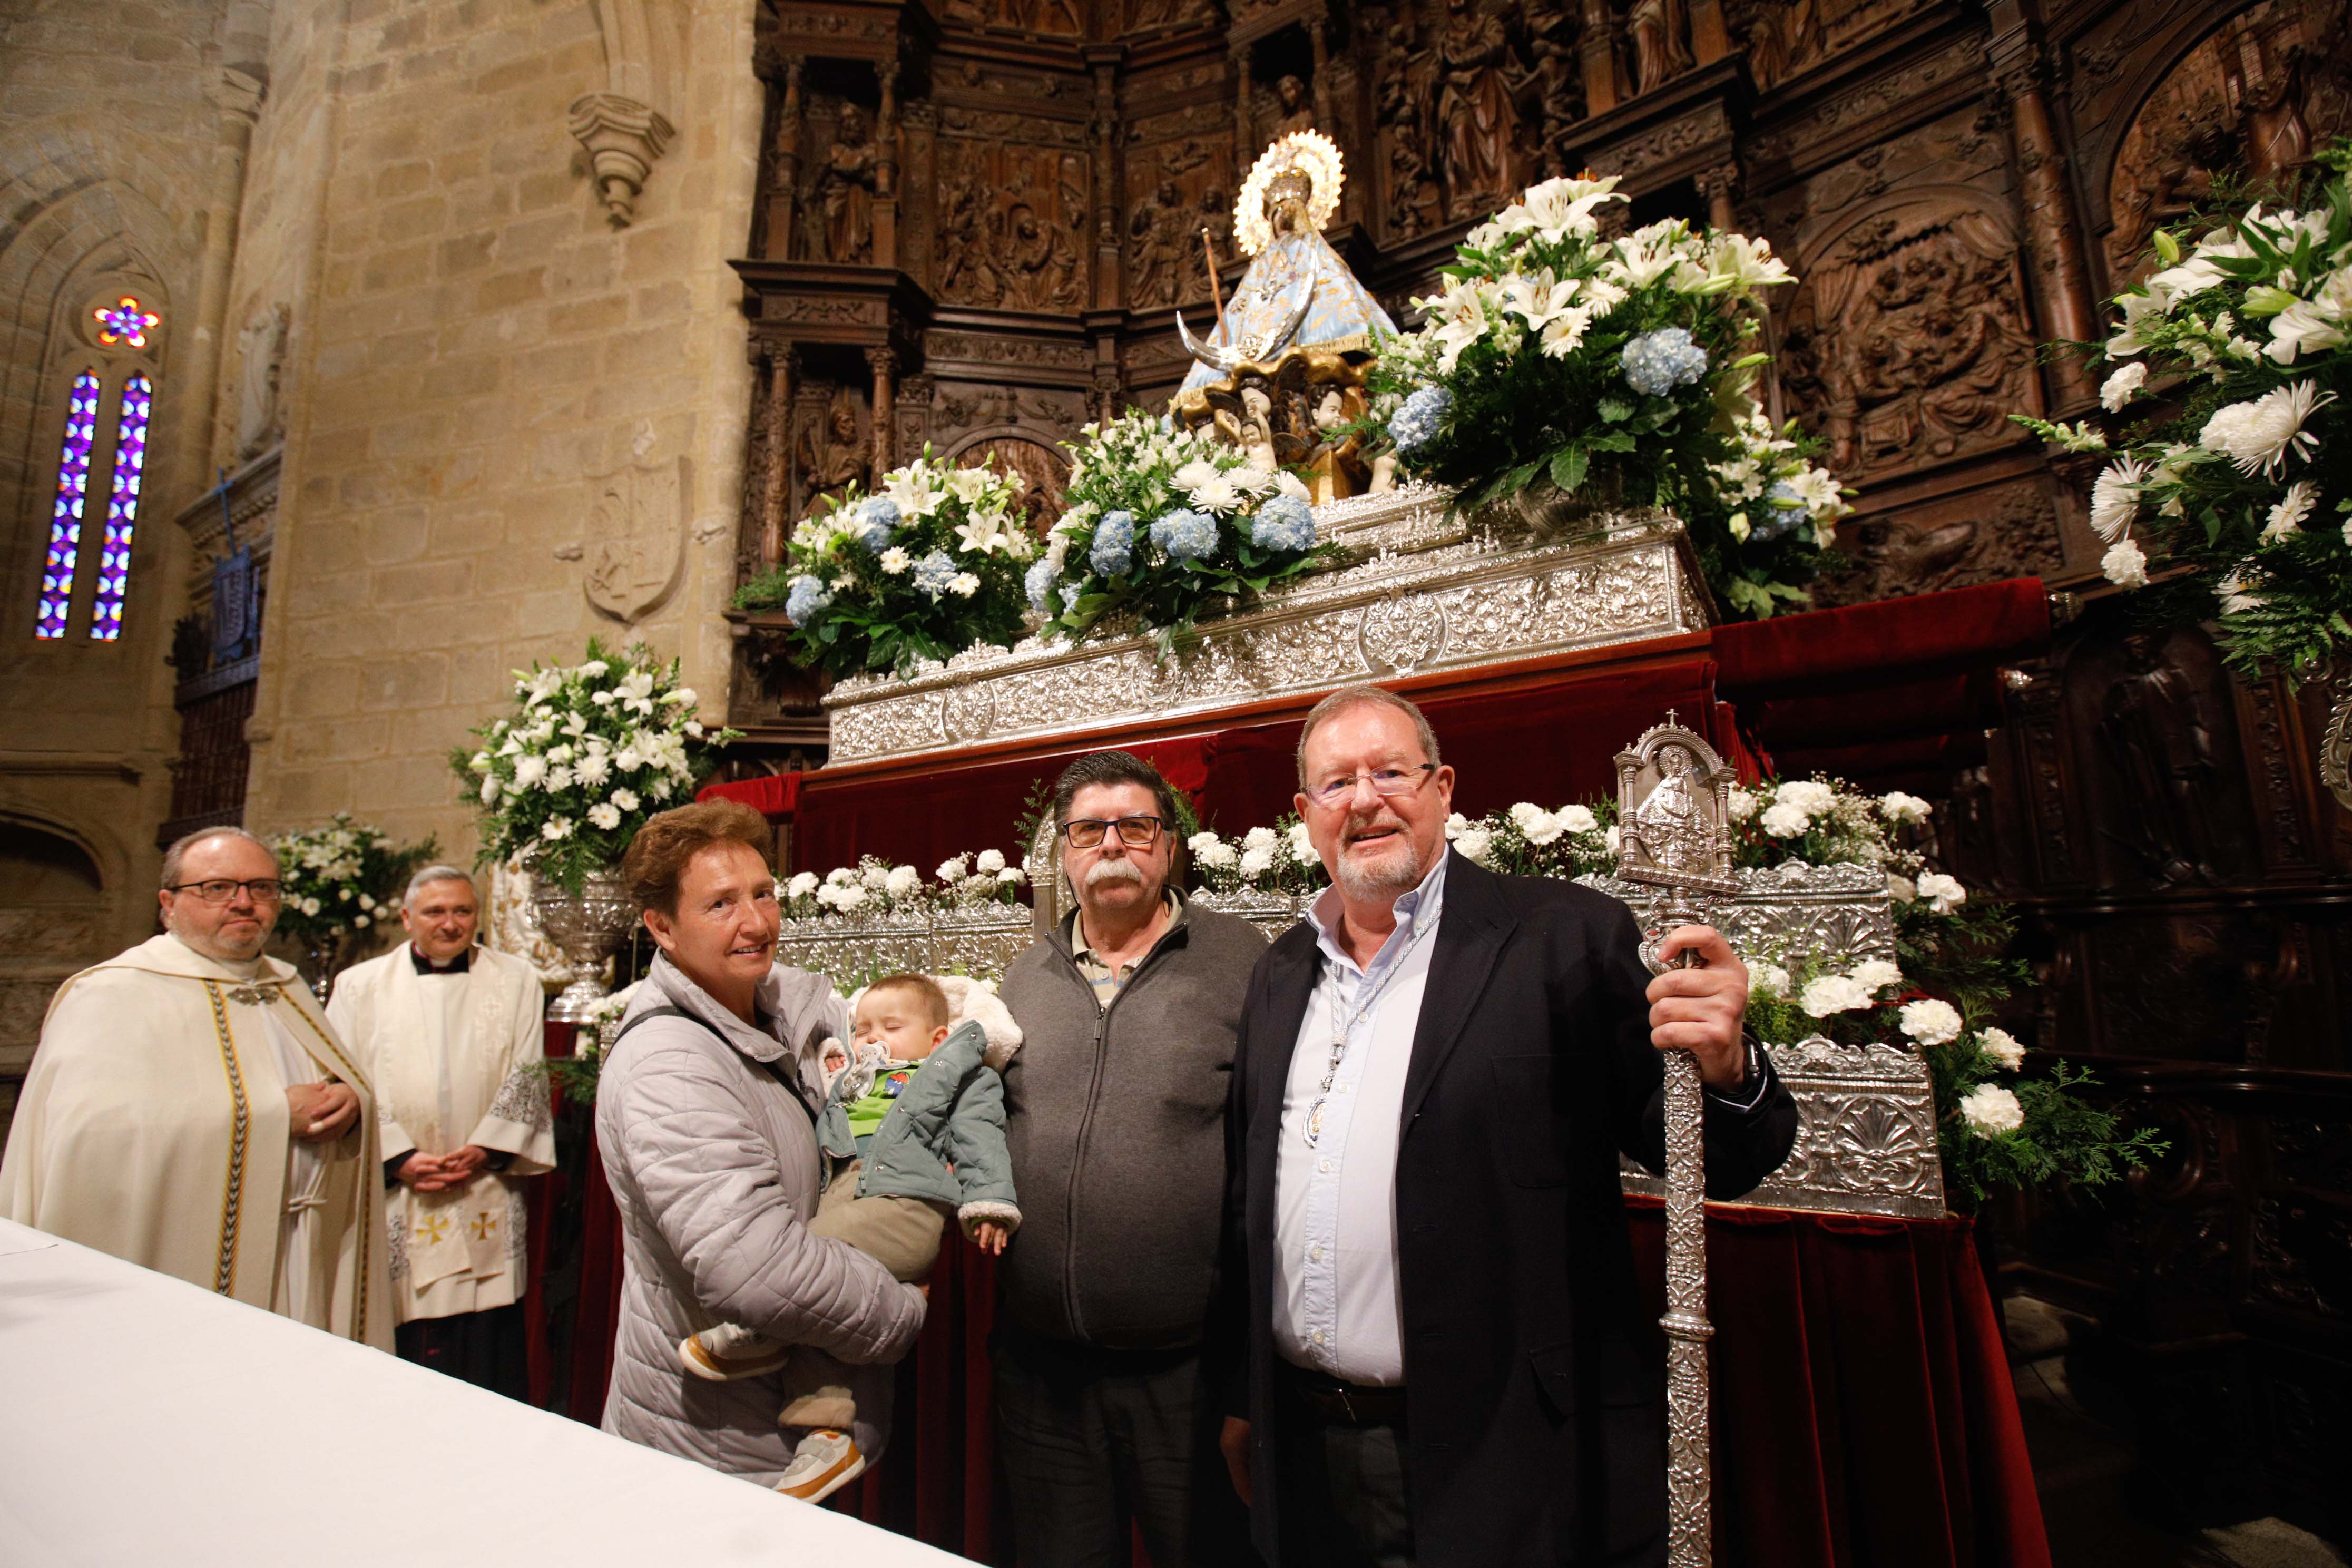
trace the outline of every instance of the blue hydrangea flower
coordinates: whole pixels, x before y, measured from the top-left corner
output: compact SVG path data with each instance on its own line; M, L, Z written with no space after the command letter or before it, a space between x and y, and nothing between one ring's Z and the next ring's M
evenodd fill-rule
M1164 515L1151 525L1150 541L1173 562L1192 562L1213 553L1218 544L1218 529L1213 520L1202 511L1181 508Z
M1276 495L1260 505L1252 524L1252 541L1258 548L1281 551L1304 551L1314 546L1316 523L1308 503L1290 495Z
M1118 509L1105 514L1097 522L1089 554L1089 561L1095 572L1105 577L1118 576L1129 571L1132 563L1135 521L1132 512Z
M850 534L870 552L878 553L887 546L902 518L899 507L887 497L874 496L861 500L851 511L847 525Z
M1785 482L1775 482L1762 505L1751 507L1748 511L1752 541L1769 542L1790 533L1806 519L1807 511L1801 498Z
M1029 566L1024 576L1024 588L1031 605L1041 614L1049 614L1052 592L1056 574L1048 560L1041 557Z
M943 551L935 550L915 563L912 570L914 586L935 601L940 598L956 574L955 564Z
M1408 396L1389 421L1388 433L1400 453L1409 456L1428 444L1436 435L1441 423L1453 405L1453 395L1444 387L1423 387Z
M802 574L791 580L785 609L788 616L795 625L804 625L811 616L830 605L833 596L819 578L809 574Z
M1083 589L1080 584L1073 582L1062 584L1058 591L1062 600L1065 614L1073 608L1083 595Z
M1620 359L1627 381L1633 390L1644 395L1664 395L1676 386L1695 384L1705 374L1708 362L1705 349L1695 342L1687 330L1680 327L1669 327L1635 336L1625 344Z

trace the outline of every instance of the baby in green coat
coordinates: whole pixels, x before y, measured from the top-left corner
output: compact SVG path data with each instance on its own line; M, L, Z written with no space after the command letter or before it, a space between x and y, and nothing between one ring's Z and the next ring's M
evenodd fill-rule
M1006 1146L1002 1069L1021 1043L1018 1028L989 986L964 977L903 973L876 981L855 999L851 1045L827 1039L822 1049L827 1100L816 1131L832 1172L809 1229L858 1247L909 1283L926 1279L938 1257L946 1214L953 1214L976 1245L999 1255L1020 1222ZM784 1371L787 1398L778 1423L806 1431L776 1489L814 1502L861 1474L867 1461L848 1431L858 1412L845 1369L821 1352L772 1341L738 1325L723 1322L680 1343L686 1371L716 1382ZM887 1431L887 1417L867 1416Z

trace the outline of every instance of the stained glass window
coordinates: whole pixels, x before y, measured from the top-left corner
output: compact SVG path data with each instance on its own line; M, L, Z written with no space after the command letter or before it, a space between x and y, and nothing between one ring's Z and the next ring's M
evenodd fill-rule
M123 295L113 306L95 308L91 315L98 325L98 337L100 343L108 347L126 346L134 349L143 349L147 343L146 332L160 324L159 316L146 310L136 296Z
M84 371L71 383L66 426L37 626L37 637L48 640L64 637L70 606L92 447L96 433L100 384L96 371Z
M152 398L152 384L144 374L133 374L123 386L108 512L90 635L94 640L110 641L119 637L129 573L133 531L142 487L146 439Z

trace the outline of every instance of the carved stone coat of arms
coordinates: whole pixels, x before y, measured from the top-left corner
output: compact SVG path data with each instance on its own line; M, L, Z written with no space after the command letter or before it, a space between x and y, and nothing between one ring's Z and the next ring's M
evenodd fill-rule
M623 622L632 624L661 605L676 590L683 575L691 500L691 459L682 456L669 461L635 462L598 479L587 533L585 595L597 609Z

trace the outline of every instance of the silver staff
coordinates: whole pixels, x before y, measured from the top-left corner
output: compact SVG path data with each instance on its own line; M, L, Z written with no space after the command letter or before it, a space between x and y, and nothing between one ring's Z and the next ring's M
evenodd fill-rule
M1667 1162L1667 1310L1660 1322L1668 1339L1669 1568L1706 1568L1711 1562L1711 1477L1706 1342L1713 1331L1706 1314L1703 1101L1697 1064L1688 1051L1673 1051L1665 1059L1664 1124ZM1653 728L1619 756L1620 879L1662 890L1641 944L1642 956L1654 973L1669 966L1656 956L1658 944L1676 926L1708 922L1714 897L1737 893L1739 884L1732 873L1727 794L1735 774L1699 736L1671 722ZM1697 955L1685 952L1675 966L1695 964Z

